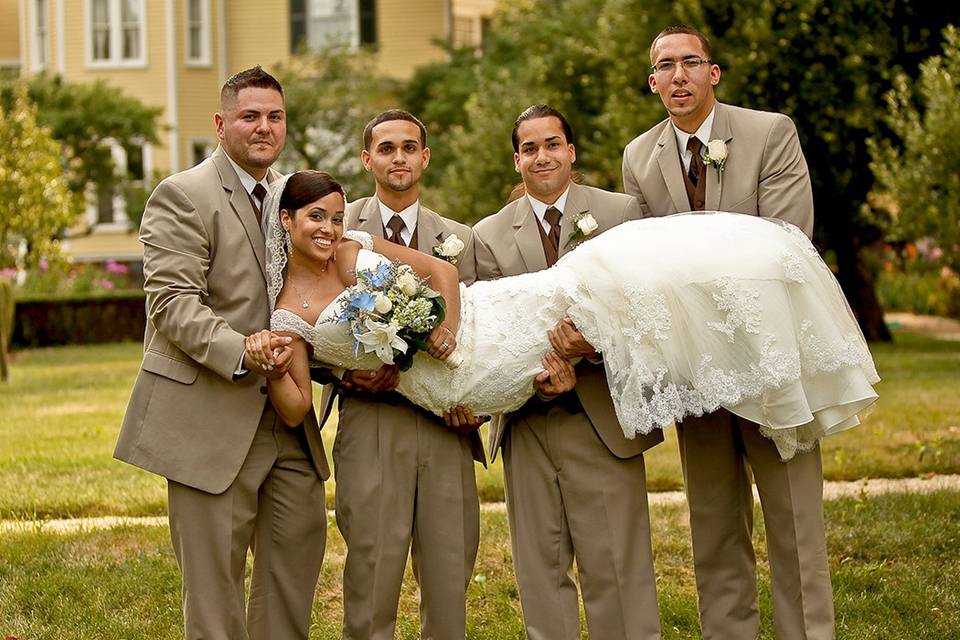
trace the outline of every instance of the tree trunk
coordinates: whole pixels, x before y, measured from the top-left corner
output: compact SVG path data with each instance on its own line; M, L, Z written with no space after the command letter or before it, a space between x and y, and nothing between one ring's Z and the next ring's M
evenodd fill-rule
M859 249L852 243L845 243L834 248L837 256L838 272L837 277L863 332L865 337L869 341L891 342L893 338L884 320L882 308L876 295L873 276L864 264Z

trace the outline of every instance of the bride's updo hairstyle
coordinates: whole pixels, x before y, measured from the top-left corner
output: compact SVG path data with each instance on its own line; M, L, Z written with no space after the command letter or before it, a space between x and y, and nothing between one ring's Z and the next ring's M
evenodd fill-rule
M345 194L341 185L329 173L313 170L302 170L291 175L286 184L279 203L280 210L286 210L292 218L297 210L320 199L334 192L338 193L345 198Z

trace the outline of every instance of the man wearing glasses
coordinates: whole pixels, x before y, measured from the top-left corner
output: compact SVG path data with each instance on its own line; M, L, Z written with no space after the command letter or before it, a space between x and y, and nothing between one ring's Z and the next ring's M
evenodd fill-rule
M702 633L705 638L757 638L759 625L755 554L752 543L753 513L751 474L758 488L765 522L776 635L779 640L834 638L834 615L823 520L821 455L818 447L782 462L772 441L759 433L759 426L722 409L701 417L689 417L676 427L688 501ZM783 114L755 111L717 102L713 89L721 79L721 68L711 60L710 42L700 31L683 25L665 29L652 41L649 88L660 97L670 117L631 141L624 150L623 177L625 192L638 198L644 217L692 211L727 211L788 220L810 237L813 226L813 203L809 174L793 121Z

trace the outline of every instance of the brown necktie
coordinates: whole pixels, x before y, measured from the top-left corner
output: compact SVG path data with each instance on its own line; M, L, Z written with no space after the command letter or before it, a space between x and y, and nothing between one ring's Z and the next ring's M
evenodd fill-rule
M701 155L702 145L701 141L693 135L688 139L687 148L692 154L688 175L692 183L695 188L699 185L700 181L704 176L706 172L706 167Z
M389 221L387 225L391 235L388 239L392 242L405 246L406 246L402 238L401 231L405 228L405 224L403 220L399 215L395 214Z
M550 225L550 230L547 236L553 250L553 256L547 256L548 264L552 266L556 261L559 254L560 228L560 223L562 215L560 211L555 207L552 206L547 208L544 218ZM549 259L553 257L552 261Z
M253 187L251 202L252 203L258 224L262 226L262 205L267 194L267 189L259 182Z

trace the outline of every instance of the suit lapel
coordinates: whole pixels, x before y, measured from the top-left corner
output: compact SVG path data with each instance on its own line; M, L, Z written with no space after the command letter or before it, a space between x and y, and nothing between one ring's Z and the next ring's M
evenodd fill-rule
M439 215L421 205L419 209L416 229L418 250L429 255L433 255L433 248L442 242L444 233L446 231L445 226Z
M560 245L558 255L562 256L574 247L568 241L574 230L574 220L579 216L588 212L589 208L586 195L586 190L576 184L571 184L565 205L565 209L561 219L561 228Z
M379 202L375 196L370 196L366 201L360 211L355 225L351 227L369 233L374 237L384 239L384 234L382 218L380 213Z
M211 157L219 173L224 191L228 194L229 201L234 212L240 220L250 243L257 257L261 272L266 283L265 248L264 235L258 223L249 194L244 188L235 170L219 146Z
M526 196L522 196L518 201L515 209L513 226L515 231L515 240L527 272L539 271L548 268L538 227L539 223Z
M723 184L723 177L712 164L707 166L707 178L705 198L705 209L709 211L719 210L721 200ZM715 107L715 115L710 137L710 140L720 139L729 144L733 137L729 121L729 114L726 106L718 102Z
M657 143L657 160L663 177L674 206L673 213L687 211L691 209L684 184L680 159L675 134L672 123L668 120Z

